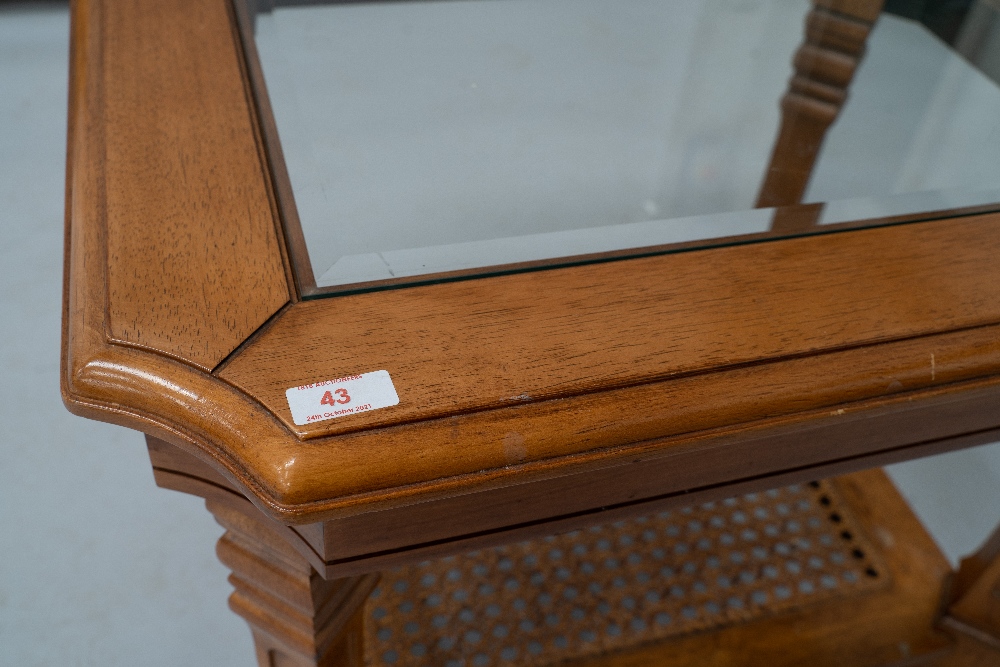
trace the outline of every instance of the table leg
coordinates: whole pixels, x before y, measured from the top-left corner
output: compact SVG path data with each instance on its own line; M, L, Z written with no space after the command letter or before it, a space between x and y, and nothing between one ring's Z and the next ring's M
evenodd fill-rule
M229 600L231 609L250 624L260 667L360 667L364 664L363 627L364 602L379 580L379 573L327 580L315 569L322 566L322 560L298 532L269 518L234 488L228 480L199 459L162 440L147 436L147 442L157 486L204 497L209 510L226 531L217 544L218 558L233 571L228 579L235 589Z
M944 620L946 626L972 635L977 639L1000 650L1000 526L998 526L984 544L975 554L963 559L961 565L952 582L951 599Z
M373 575L326 580L264 520L251 516L257 510L248 504L247 508L210 498L205 504L226 531L217 544L218 558L233 571L228 579L235 589L229 600L230 608L248 622L253 634L259 663L262 667L309 666L361 667L364 661L363 644L363 610L365 601L377 582L379 576Z
M827 130L839 113L847 98L847 91L864 52L867 38L885 0L813 0L813 6L806 19L805 40L793 59L794 72L787 92L781 102L782 120L767 171L758 196L756 207L772 207L798 204L802 199Z

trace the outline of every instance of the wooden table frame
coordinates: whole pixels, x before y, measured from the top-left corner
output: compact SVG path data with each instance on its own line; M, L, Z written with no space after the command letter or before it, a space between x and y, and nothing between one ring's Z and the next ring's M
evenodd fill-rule
M145 431L162 468L240 494L255 505L263 522L299 545L320 578L349 577L355 593L372 582L364 576L387 565L576 526L679 502L874 466L1000 439L1000 214L991 213L596 263L323 299L305 299L288 254L296 232L281 220L288 179L275 172L268 117L257 102L235 8L228 2L74 0L71 53L62 393L71 412ZM393 408L302 426L292 423L283 391L304 383L380 369L389 370L401 401ZM349 595L339 583L329 595Z

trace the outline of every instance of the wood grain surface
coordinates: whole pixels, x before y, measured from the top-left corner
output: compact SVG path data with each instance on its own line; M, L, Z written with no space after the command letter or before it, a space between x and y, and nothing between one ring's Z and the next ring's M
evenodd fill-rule
M347 516L337 516L315 523L292 526L283 531L286 541L329 578L352 576L418 561L535 538L738 495L871 468L998 440L1000 429L963 437L938 440L820 463L806 458L799 461L803 464L778 471L770 458L754 456L755 450L788 459L780 439L741 434L742 450L720 445L710 450L704 441L680 446L668 456L655 458L635 457L629 464L548 480L537 480L376 511ZM239 492L227 483L216 484L191 457L178 450L172 461L153 451L155 440L147 437L157 485L208 498L240 499ZM803 455L822 457L828 441L816 430L806 441L818 443ZM800 433L791 431L784 444L792 443ZM167 442L155 449L175 449ZM188 463L177 464L185 456Z
M146 2L127 0L111 3L114 11L96 11L92 20L104 22L101 79L96 102L104 110L103 182L107 231L108 335L111 339L172 355L207 369L217 364L291 298L274 214L254 126L254 116L243 81L240 54L227 0ZM188 15L182 23L171 18L179 13Z
M380 525L393 525L420 503L468 500L470 523L502 495L511 520L540 520L599 507L873 456L931 442L969 441L1000 426L1000 271L1000 215L979 215L284 305L291 298L261 145L239 60L234 16L225 0L109 3L78 0L73 8L62 392L68 408L79 414L143 430L199 457L271 517L296 525L382 512ZM400 406L292 429L282 392L297 384L379 369L390 371L401 399Z
M252 96L256 112L262 151L266 157L273 195L282 224L286 253L294 282L300 295L316 292L316 284L287 169L254 37L254 16L257 4L256 0L233 0L236 22L236 27L245 67L247 89Z
M731 623L712 632L693 633L619 652L591 656L573 664L604 666L646 665L659 663L727 666L759 664L766 656L768 664L895 665L926 664L913 661L918 656L934 659L933 665L993 664L989 662L962 662L957 658L970 652L934 626L941 612L941 591L949 573L948 563L882 471L869 471L837 478L834 483L874 544L884 583L874 590L807 605L747 622ZM288 563L298 561L298 551L288 548L288 537L273 530L275 525L229 491L228 500L208 491L209 507L230 531L219 543L219 557L236 572L234 609L269 634L257 638L259 647L300 653L310 648L311 626L301 624L302 617L308 619L312 601L327 590L321 581L311 581L309 588L291 578ZM154 464L178 464L184 455L170 459L169 444L150 442ZM198 494L200 490L177 485L180 475L168 476L159 471L158 484ZM269 615L260 614L261 601L273 605L276 600L297 605L292 615L282 606ZM266 551L256 556L239 536L252 533L255 545L267 545ZM702 493L687 497L688 505L706 501ZM425 552L409 554L409 563L428 558ZM261 567L262 558L281 567ZM258 590L278 597L260 597Z
M216 552L221 562L233 571L229 579L235 590L229 599L230 608L251 626L260 667L290 666L301 667L364 667L362 614L365 601L380 578L377 573L346 579L326 580L273 530L269 521L246 502L244 508L209 499L206 505L226 532L218 541Z
M349 605L335 604L342 586L321 579L361 575L377 568L767 486L986 442L1000 433L1000 214L972 216L299 303L276 205L288 186L270 172L281 156L267 146L232 6L225 0L74 0L72 27L62 374L62 397L74 413L147 431L158 484L205 496L229 531L220 552L237 574L236 607L254 627L261 661L359 659L356 609L372 578L356 579ZM901 646L932 650L941 639L925 622L940 610L931 584L943 577L940 557L877 478L848 483L885 542L909 550L893 578L901 592L887 615L875 603L820 610L804 625L775 616L765 633L748 629L740 641L804 633L846 660L848 630L863 654L905 659ZM399 406L301 428L290 423L283 390L298 384L381 369L390 371L401 399ZM711 642L722 665L741 645L691 635L684 646L701 660ZM993 560L963 599L969 604L992 594L997 575ZM765 653L797 661L805 644L763 640ZM644 664L665 654L646 647L609 664ZM874 4L863 0L817 2L846 14ZM348 629L344 645L333 639L333 627ZM976 608L995 618L992 600ZM297 622L275 625L283 613Z
M592 265L297 303L235 358L218 375L259 400L297 435L312 437L607 390L769 360L794 357L1000 321L1000 267L993 259L1000 254L1000 213L939 221ZM284 391L294 386L382 369L389 371L401 402L395 407L299 426L293 424ZM930 353L921 360L931 377Z

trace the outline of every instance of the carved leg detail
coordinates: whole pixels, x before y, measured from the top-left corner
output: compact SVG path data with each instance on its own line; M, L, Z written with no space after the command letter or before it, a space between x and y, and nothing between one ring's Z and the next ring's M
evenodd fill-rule
M866 40L883 4L883 0L815 0L806 20L805 40L793 59L794 71L788 90L781 103L782 120L769 165L757 201L758 208L798 204L803 196L826 132L839 113L847 97L847 91L865 49Z
M229 601L230 607L251 626L260 667L361 667L363 663L363 609L365 600L378 581L377 574L326 581L318 574L307 561L262 519L258 520L228 503L208 500L206 504L217 520L227 531L218 542L217 553L221 561L232 570L229 580L235 590Z

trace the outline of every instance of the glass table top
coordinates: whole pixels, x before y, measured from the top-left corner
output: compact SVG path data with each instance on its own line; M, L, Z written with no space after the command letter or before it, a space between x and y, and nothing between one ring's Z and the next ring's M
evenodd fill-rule
M889 2L857 50L865 51L847 86L846 103L824 134L801 199L779 202L784 208L757 208L762 184L778 155L774 153L795 56L805 40L809 0L480 0L320 3L306 1L259 10L254 19L254 38L308 256L294 261L308 262L320 291L331 294L786 236L1000 209L1000 13L982 0L944 18L926 10L935 1ZM867 30L864 20L837 15L835 23L819 24L813 11L809 40L836 64L853 67L851 48L836 41L844 26ZM822 69L801 66L798 71L828 96L834 87Z

